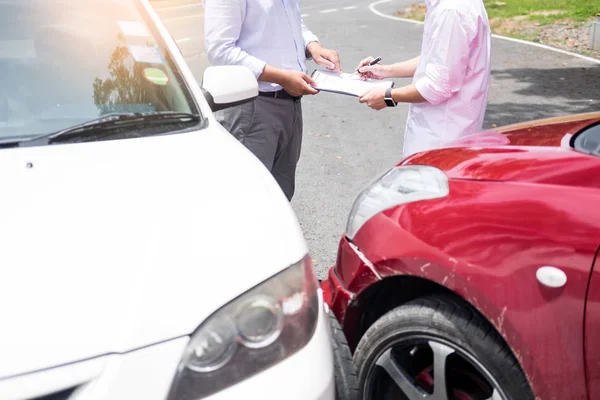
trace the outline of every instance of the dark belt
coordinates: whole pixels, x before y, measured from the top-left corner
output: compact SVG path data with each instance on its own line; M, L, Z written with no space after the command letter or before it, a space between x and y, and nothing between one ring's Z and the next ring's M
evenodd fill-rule
M273 98L290 100L299 101L301 98L301 96L297 97L292 96L285 91L286 90L280 89L282 90L271 92L259 92L259 95L265 97Z

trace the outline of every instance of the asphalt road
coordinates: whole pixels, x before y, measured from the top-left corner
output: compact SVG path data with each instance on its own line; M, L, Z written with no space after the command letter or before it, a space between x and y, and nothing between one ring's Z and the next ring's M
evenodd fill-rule
M408 107L401 106L376 112L359 103L355 98L325 93L303 99L305 127L302 159L299 164L297 191L292 203L307 238L319 277L323 279L329 266L334 264L338 240L344 229L348 213L358 192L374 178L400 161L404 130ZM600 110L600 65L582 59L536 47L493 38L492 85L484 128L538 118ZM383 57L384 64L418 56L423 26L390 18L396 10L410 5L412 0L383 0L374 5L356 0L301 0L305 23L319 38L322 44L340 52L343 70L352 70L361 59L369 55ZM155 6L171 31L199 82L207 64L203 38L203 19L201 3L196 0L155 0ZM397 85L410 83L406 80L397 80ZM309 62L310 72L316 66Z

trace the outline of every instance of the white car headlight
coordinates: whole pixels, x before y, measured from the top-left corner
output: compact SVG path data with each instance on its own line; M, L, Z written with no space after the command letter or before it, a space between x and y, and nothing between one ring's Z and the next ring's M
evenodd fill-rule
M306 345L314 333L319 314L318 305L318 284L313 272L311 260L307 256L304 260L290 267L247 292L223 307L206 320L192 336L185 350L170 391L169 400L198 400L234 384L275 364L288 357Z
M392 168L361 192L354 203L346 226L346 235L351 241L360 228L372 217L385 210L398 205L423 200L441 198L448 195L449 189L447 176L440 169L430 166L411 165Z

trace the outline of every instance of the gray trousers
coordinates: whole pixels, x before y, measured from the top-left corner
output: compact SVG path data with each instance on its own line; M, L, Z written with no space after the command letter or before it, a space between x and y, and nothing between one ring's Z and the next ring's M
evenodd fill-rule
M217 119L222 125L226 129L252 152L270 171L287 197L291 202L295 189L295 179L296 167L300 157L302 141L303 124L301 102L288 99L271 98L259 96L254 101L220 111L215 114Z

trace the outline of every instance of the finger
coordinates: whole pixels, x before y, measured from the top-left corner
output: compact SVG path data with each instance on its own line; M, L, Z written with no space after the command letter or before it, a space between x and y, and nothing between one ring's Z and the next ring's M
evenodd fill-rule
M305 94L310 95L318 93L318 90L310 86L306 85L303 89L302 91L304 95Z
M317 83L308 75L303 73L302 78L308 85L316 86Z
M371 73L375 71L375 67L373 66L363 66L357 71L360 73Z
M334 66L333 69L334 70L341 73L342 72L340 62L338 58L337 60L333 60L332 62Z
M327 68L331 70L335 69L336 67L336 65L329 59L325 56L321 56L317 59L315 60L318 64L323 65Z
M305 84L304 91L305 94L314 94L318 93L318 90L317 90L308 84ZM312 82L312 79L311 80Z
M336 51L331 51L331 55L328 59L332 62L334 63L336 71L341 72L341 65L339 55Z
M370 56L364 59L360 62L355 70L359 70L360 68L369 64L373 59L373 58L374 57Z

